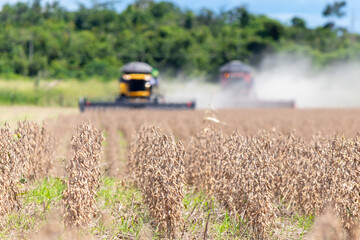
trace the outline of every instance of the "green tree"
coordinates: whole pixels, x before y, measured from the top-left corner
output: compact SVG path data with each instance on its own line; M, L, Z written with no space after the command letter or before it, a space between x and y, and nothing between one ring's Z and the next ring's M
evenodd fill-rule
M332 18L330 19L332 20L325 24L325 27L329 28L333 28L335 26L335 22L334 18L341 18L345 16L346 14L343 9L346 5L346 1L335 1L335 2L331 4L327 4L324 10L323 11L323 16L327 18Z
M218 13L205 8L198 12L182 9L173 3L166 1L138 0L121 12L117 12L111 5L101 5L99 1L93 1L93 7L80 6L74 11L68 11L57 1L43 3L39 0L33 0L26 3L5 4L0 11L0 76L18 75L35 77L40 75L56 78L76 78L85 79L89 77L95 77L103 80L115 77L121 65L130 61L145 61L159 69L175 73L181 71L187 74L206 74L217 76L218 67L230 60L238 59L256 65L260 63L264 54L282 51L298 54L308 54L320 65L328 64L338 59L344 60L358 59L360 55L360 34L349 33L346 28L322 27L308 28L305 21L299 17L294 17L288 26L266 16L251 13L244 5ZM335 19L344 17L346 1L338 1L326 6L323 16Z
M301 18L297 17L293 17L291 20L291 22L292 26L297 28L301 28L305 29L306 28L306 24L305 20L304 20Z

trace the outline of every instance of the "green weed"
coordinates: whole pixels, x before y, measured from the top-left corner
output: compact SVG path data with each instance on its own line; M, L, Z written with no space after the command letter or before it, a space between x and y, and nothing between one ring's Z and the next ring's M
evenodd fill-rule
M24 195L24 198L25 204L32 204L30 203L43 204L49 205L53 202L62 199L62 193L66 187L64 181L58 178L50 177L49 177L35 183L35 186Z

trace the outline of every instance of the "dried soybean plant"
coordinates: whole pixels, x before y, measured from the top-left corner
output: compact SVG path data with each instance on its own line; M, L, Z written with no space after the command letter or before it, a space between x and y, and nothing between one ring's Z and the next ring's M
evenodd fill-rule
M145 199L145 203L148 205L152 218L154 219L155 225L159 225L159 228L167 232L167 237L172 239L176 238L178 229L182 221L181 215L183 210L183 205L185 178L184 164L183 160L185 153L183 146L180 142L176 143L173 136L164 134L159 128L143 126L140 130L131 144L129 156L129 167L134 174L135 181L142 191Z
M218 175L222 173L220 168L223 164L220 160L224 154L224 150L223 145L225 141L221 131L216 130L213 126L209 126L203 128L199 131L195 137L190 140L190 147L189 154L186 159L187 179L189 183L194 183L196 180L196 186L204 189L210 192L212 191L215 184L218 179Z
M323 137L320 135L314 135L311 142L306 143L294 133L280 134L278 138L272 142L272 147L267 151L275 160L273 166L276 171L268 171L274 176L272 186L273 190L273 194L292 206L294 210L304 215L320 215L327 206L333 208L339 216L344 228L352 235L359 221L360 197L358 190L360 188L359 184L358 175L360 171L360 154L359 150L360 142L360 137L350 138L341 138L337 136L329 137ZM272 201L276 204L276 198Z
M282 140L276 143L276 151L273 153L276 159L276 165L277 173L275 183L277 187L275 194L279 195L283 200L293 206L295 210L305 215L319 215L327 205L331 207L340 215L343 226L351 233L359 221L360 197L358 191L360 187L358 178L360 155L359 150L360 142L358 137L353 139L347 138L340 138L337 136L324 138L319 135L313 137L312 143L306 144L292 136L288 137L282 137Z
M215 197L220 201L232 212L237 214L242 217L244 221L249 223L252 227L255 233L260 236L266 236L273 222L272 192L273 188L273 181L272 177L274 173L273 166L274 158L268 153L271 147L271 139L265 134L253 138L240 136L236 131L230 137L225 138L221 132L210 126L200 130L196 137L191 140L189 155L187 159L187 168L189 181L194 184L204 189Z
M216 192L225 191L218 196L219 199L224 199L229 208L233 200L233 208L239 209L240 204L245 202L247 214L252 211L254 202L261 210L261 215L255 208L249 219L253 225L259 225L264 229L272 223L272 211L271 204L278 204L276 196L304 215L320 215L326 206L332 207L339 216L344 227L352 237L360 218L359 214L360 206L360 197L358 189L360 189L358 174L360 170L360 137L347 138L335 136L326 138L319 135L313 136L312 142L306 143L293 132L286 134L280 134L274 139L271 132L263 132L251 137L231 136L224 146L229 154L223 157L231 159L234 153L236 159L240 159L240 163L235 164L231 168L224 166L224 178ZM234 174L238 173L238 178L230 177L228 169L232 169ZM230 189L235 190L235 198L229 197L234 194ZM256 220L255 216L260 217L261 221ZM231 148L236 150L231 154ZM252 201L248 200L253 194Z
M335 136L331 137L324 137L315 134L309 143L297 136L296 132L280 133L275 131L263 132L250 136L243 136L236 131L229 137L224 137L221 132L213 127L203 127L191 141L190 148L185 163L188 181L211 194L224 204L231 212L241 216L255 230L255 234L266 238L276 224L275 215L280 213L273 207L281 201L299 213L305 215L320 215L326 206L332 207L340 217L343 226L354 240L354 232L359 221L360 202L358 173L360 172L360 137L348 138ZM144 177L151 161L148 153L152 151L152 145L144 144L152 138L149 134L138 135L138 139L148 139L136 147L136 140L132 144L130 158L130 165L135 175L135 179L139 186L146 184Z
M54 142L52 134L46 129L45 124L41 127L35 123L28 121L23 121L18 123L17 129L15 130L15 134L19 140L18 142L20 146L18 147L17 151L22 163L27 165L28 169L24 177L27 179L32 180L39 179L47 175L52 165L53 149Z
M99 169L99 161L101 156L102 142L103 140L102 133L90 124L82 123L77 129L71 140L72 147L74 151L73 156L67 169L68 178L66 182L67 188L63 194L64 214L65 226L84 227L88 225L93 217L96 213L95 198L97 186L98 188L100 174Z
M37 124L28 121L18 122L18 128L13 132L7 124L1 129L0 146L0 219L4 220L7 214L11 212L14 208L18 206L18 195L19 191L18 186L19 183L25 183L28 179L31 180L46 175L48 170L51 165L52 147L52 136L44 127L40 128Z
M16 147L16 143L13 134L8 125L6 125L1 129L0 136L0 226L1 228L6 220L7 216L12 210L18 206L18 190L16 185L20 174L23 169L19 168L19 160L13 151Z
M274 222L273 196L274 182L273 177L275 173L274 164L274 157L270 154L273 141L268 134L262 133L253 137L243 137L237 132L235 132L227 138L224 147L226 150L225 160L223 160L225 169L221 171L222 175L216 192L220 193L218 197L221 201L225 202L229 209L233 209L242 217L245 222L248 222L256 234L264 237L268 235ZM224 189L228 190L225 192L220 192Z

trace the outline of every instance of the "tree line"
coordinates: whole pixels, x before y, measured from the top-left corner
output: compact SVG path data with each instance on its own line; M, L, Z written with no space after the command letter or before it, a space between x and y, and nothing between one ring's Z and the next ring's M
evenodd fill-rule
M145 61L157 68L172 74L183 72L187 74L204 74L215 75L222 64L234 59L239 59L257 67L265 54L284 52L312 58L315 64L322 66L338 61L356 60L360 58L360 35L350 32L345 28L336 26L336 19L343 17L346 2L335 2L326 6L322 15L330 19L326 25L309 29L305 20L295 16L287 25L266 16L251 13L244 5L218 13L205 8L198 12L180 8L176 4L169 2L155 2L151 0L138 0L120 12L110 5L95 4L91 7L80 5L76 11L69 11L56 2L42 4L40 0L35 0L27 3L5 4L0 12L0 76L7 77L25 76L34 77L59 78L63 79L70 78L85 79L91 77L96 77L106 80L117 77L121 66L130 61Z

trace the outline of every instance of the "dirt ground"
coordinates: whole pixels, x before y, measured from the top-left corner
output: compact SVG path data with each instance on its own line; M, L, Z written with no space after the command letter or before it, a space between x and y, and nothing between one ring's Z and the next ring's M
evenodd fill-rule
M212 123L217 124L227 135L237 129L241 134L253 134L263 130L270 131L274 130L284 133L295 130L298 135L306 139L310 139L312 135L320 133L324 135L330 135L339 134L348 137L353 137L360 132L360 109L261 109L226 109L222 110L206 110L184 111L166 111L144 110L93 111L89 111L85 113L70 117L78 119L96 119L101 118L116 125L128 135L132 135L130 130L136 130L143 124L158 124L169 130L177 137L184 140L184 139L194 135L200 127L207 123Z
M212 123L217 124L226 134L236 130L243 134L253 134L263 130L269 131L274 130L282 132L296 131L299 136L306 138L311 138L311 136L320 132L325 135L329 135L339 134L348 137L353 137L360 132L360 109L240 109L177 111L141 110L112 110L88 111L81 114L77 108L52 108L21 106L10 107L8 106L0 106L0 122L2 126L6 122L13 126L20 120L30 120L40 123L45 120L50 124L55 132L59 132L59 128L71 131L82 121L98 121L116 125L121 130L126 134L131 135L131 131L137 130L143 124L156 124L161 125L169 130L178 138L183 139L195 134L200 127L207 123Z

